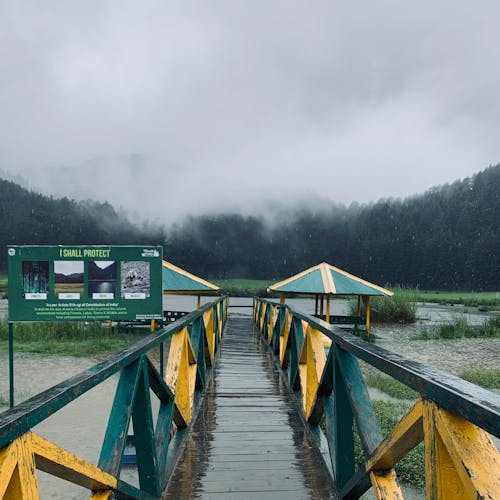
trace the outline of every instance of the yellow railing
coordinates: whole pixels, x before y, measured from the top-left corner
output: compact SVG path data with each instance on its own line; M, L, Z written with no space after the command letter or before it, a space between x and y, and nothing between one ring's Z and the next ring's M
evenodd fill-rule
M88 489L92 500L113 499L115 492L129 498L158 498L166 484L176 456L181 452L183 440L187 437L187 429L198 407L195 403L197 390L200 396L211 375L211 370L221 337L227 314L227 299L223 298L206 305L146 337L135 344L87 370L0 414L0 500L30 500L39 498L37 469ZM31 428L44 420L61 408L118 372L120 376L98 464L94 465L32 432ZM131 420L133 424L139 481L139 489L120 479L122 460ZM159 372L147 355L155 348L163 349L164 343L170 343L165 377ZM159 414L154 428L151 408L150 391L159 398ZM172 428L178 429L172 441Z
M403 499L403 494L393 468L410 451L423 440L425 451L426 495L428 499L482 498L487 499L500 498L500 455L489 434L500 437L500 399L498 395L443 372L406 359L366 342L331 325L286 306L260 299L254 299L254 320L273 352L291 389L298 393L306 421L318 432L322 418L335 481L341 498L357 498L372 486L378 499ZM384 439L359 367L358 358L404 383L420 393L421 397ZM354 425L359 435L364 454L364 464L356 470L354 459Z

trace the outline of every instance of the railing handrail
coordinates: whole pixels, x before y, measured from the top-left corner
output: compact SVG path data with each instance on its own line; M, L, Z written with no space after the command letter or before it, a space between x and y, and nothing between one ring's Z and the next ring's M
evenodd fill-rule
M222 297L206 304L159 330L138 341L132 346L124 349L110 356L101 362L58 384L38 394L10 409L0 414L0 448L6 445L24 434L36 425L46 419L67 404L101 383L152 349L158 346L179 330L190 325L206 311L226 298Z
M282 305L268 299L255 298L264 303L286 308L296 318L307 321L315 329L321 332L343 349L419 392L424 399L433 401L440 406L461 416L493 435L500 438L500 395L459 378L449 373L409 359L363 340L343 330L296 309L286 304Z

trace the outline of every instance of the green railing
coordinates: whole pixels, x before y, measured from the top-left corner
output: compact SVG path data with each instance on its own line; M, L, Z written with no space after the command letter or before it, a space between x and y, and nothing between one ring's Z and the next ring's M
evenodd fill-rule
M39 497L36 473L38 469L89 489L91 499L130 498L137 499L158 498L165 487L178 457L189 426L198 408L203 393L212 373L211 367L217 352L227 314L227 299L223 298L206 305L142 339L133 345L85 371L59 384L0 414L0 499L26 500ZM84 393L100 384L116 373L120 375L97 467L32 432L32 428ZM139 484L138 488L119 479L128 432L132 421L133 425ZM159 409L155 426L151 408L150 391L159 399ZM148 355L159 349L160 363L153 363ZM164 368L163 353L168 343L168 355Z
M407 359L365 341L332 325L284 305L261 299L254 299L254 320L278 361L289 387L297 396L310 430L318 436L318 443L328 443L327 457L341 498L358 498L372 486L378 499L404 498L393 467L420 442L424 441L426 490L427 498L500 498L500 456L488 433L500 438L500 396L450 374ZM384 438L367 390L359 363L359 359L417 391L421 397L388 435ZM355 432L359 435L364 456L364 465L356 468L354 452ZM319 424L324 418L324 433Z

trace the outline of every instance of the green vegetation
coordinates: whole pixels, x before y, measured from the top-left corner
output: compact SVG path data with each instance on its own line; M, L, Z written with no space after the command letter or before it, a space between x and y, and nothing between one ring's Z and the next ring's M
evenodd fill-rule
M471 325L464 316L456 316L451 322L440 325L432 330L425 330L412 338L415 340L452 339L461 338L468 338L485 337L496 338L500 337L500 316L493 317L488 319L481 325Z
M143 336L136 334L117 333L110 331L100 323L92 323L88 324L71 322L58 322L56 323L19 323L15 325L14 335L15 347L15 352L26 352L50 355L62 355L80 357L108 354L125 348ZM8 326L7 321L0 321L0 352L7 352Z
M332 203L310 204L294 203L272 208L262 203L261 214L249 216L239 213L211 213L187 217L164 229L150 224L133 223L107 203L82 202L46 197L0 178L0 202L2 217L0 228L0 273L7 269L7 245L11 243L36 245L57 243L63 241L67 244L164 244L168 260L200 276L211 278L246 277L276 280L325 261L375 283L398 283L427 290L453 289L494 291L491 295L480 298L488 301L488 307L499 307L500 299L500 255L498 248L498 222L500 218L500 198L497 193L500 182L500 163L470 177L406 199L387 199L365 205L353 204L349 207ZM460 293L451 301L477 305L477 297ZM447 294L439 294L433 299L425 294L418 299L447 301Z
M390 376L378 373L370 373L365 377L365 381L368 386L375 388L383 392L396 399L413 400L419 397L418 393Z
M420 443L403 458L400 461L395 468L397 474L400 481L414 486L420 489L425 488L424 444ZM379 421L382 431L384 437L386 437L411 407L411 403L407 402L389 402L377 400L372 401L375 413ZM354 449L356 465L359 467L364 463L364 457L358 432L354 425ZM321 424L323 431L325 428L324 418Z
M0 299L6 298L7 296L7 275L0 274Z
M488 389L500 389L500 369L463 369L459 374L460 377L468 381Z
M250 297L257 296L267 296L267 287L274 282L271 280L238 279L226 279L224 280L213 280L214 283L220 287L222 292L228 295L245 297L250 296Z
M492 309L500 307L500 292L490 291L492 292L482 292L444 291L427 291L416 289L410 291L418 302L423 302L438 303L448 305L462 304L466 306L474 307L478 307L482 309ZM406 289L402 289L402 293L404 294Z
M375 323L413 323L416 319L416 296L411 290L399 287L391 289L395 294L391 297L371 297L370 301L371 321ZM350 308L350 314L355 315L357 312L357 299L352 299L349 304Z

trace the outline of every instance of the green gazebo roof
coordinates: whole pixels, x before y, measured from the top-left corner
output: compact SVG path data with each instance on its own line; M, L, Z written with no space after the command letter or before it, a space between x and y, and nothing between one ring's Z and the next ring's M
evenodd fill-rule
M305 294L359 295L371 295L392 296L393 292L359 278L329 264L325 263L321 263L282 281L274 284L269 287L272 291L285 293L285 292Z
M214 294L219 291L219 287L174 265L164 260L162 262L162 283L163 293L173 293Z

